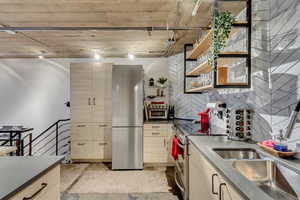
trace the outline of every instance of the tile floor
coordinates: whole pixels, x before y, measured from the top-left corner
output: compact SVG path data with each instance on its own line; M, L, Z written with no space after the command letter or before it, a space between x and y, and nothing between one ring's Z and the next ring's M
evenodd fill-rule
M179 192L173 180L173 167L147 167L143 170L135 171L110 171L110 164L69 164L67 165L62 165L61 172L61 200L180 200Z

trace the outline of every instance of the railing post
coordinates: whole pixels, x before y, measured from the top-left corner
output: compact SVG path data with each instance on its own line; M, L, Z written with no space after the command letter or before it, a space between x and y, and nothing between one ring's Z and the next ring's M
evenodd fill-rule
M22 140L20 141L21 145L20 143L21 148L20 151L21 156L24 156L24 140Z
M59 136L58 131L58 127L59 129L58 123L60 122L57 122L56 125L56 157L58 154L58 134Z
M29 136L29 156L32 156L32 133L30 133Z
M20 140L16 140L17 153L16 151L17 156L20 156L21 154L21 144Z

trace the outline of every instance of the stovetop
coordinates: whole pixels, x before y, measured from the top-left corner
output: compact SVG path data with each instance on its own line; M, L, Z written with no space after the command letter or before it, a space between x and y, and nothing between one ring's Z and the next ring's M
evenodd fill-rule
M223 136L227 134L223 133L225 134L216 134L210 133L212 134L202 133L200 132L201 128L201 124L199 123L195 123L191 120L189 120L175 119L174 122L175 127L179 129L185 136L219 136Z

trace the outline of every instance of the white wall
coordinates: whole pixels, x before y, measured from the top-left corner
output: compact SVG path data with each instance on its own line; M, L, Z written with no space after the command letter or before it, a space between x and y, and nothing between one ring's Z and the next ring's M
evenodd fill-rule
M0 59L0 125L23 125L27 127L32 127L35 129L34 134L37 134L44 130L50 125L59 119L70 118L69 109L63 104L69 100L69 67L71 62L90 62L96 60L90 59L46 59L42 60L36 59ZM100 62L107 62L124 65L143 65L147 77L150 76L157 77L161 75L168 76L167 58L138 58L134 60L130 60L125 58L110 58L101 60Z

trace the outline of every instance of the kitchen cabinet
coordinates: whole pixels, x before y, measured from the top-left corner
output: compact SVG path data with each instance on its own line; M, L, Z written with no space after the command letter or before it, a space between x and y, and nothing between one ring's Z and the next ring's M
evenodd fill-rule
M71 116L72 122L76 123L89 122L105 123L113 121L112 120L111 114L112 112L112 64L102 63L73 63L70 68L71 73L70 84L71 92L70 90L71 98Z
M230 185L198 150L192 143L189 147L189 154L190 152L189 161L189 200L199 200L199 197L204 200L243 200L244 198Z
M145 124L144 127L144 162L147 163L172 163L171 154L171 139L172 137L171 124L160 124L152 123L150 124Z
M27 186L19 192L9 199L10 200L22 200L26 199L43 200L59 200L60 198L60 166L58 165L49 171L44 175L34 182Z
M112 64L104 63L75 63L71 65L71 80L70 84L71 102L71 157L72 161L82 160L87 161L89 160L94 161L98 160L101 161L111 161L111 152L112 116Z

